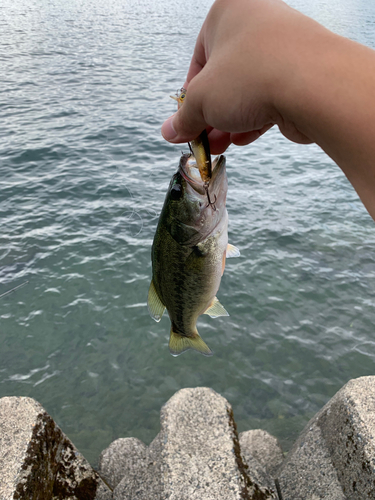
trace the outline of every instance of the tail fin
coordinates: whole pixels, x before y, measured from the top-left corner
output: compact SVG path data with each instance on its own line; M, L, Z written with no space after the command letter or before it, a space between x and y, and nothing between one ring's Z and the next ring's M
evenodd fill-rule
M173 356L177 356L189 349L195 350L206 356L212 356L213 353L200 336L196 330L192 337L188 337L174 331L173 326L172 326L170 334L169 348L170 352Z

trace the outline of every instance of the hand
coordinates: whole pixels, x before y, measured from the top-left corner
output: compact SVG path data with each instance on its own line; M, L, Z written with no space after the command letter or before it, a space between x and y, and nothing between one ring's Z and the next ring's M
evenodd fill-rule
M215 0L199 34L185 85L188 89L184 104L177 113L163 124L162 133L165 139L174 143L186 142L195 138L206 128L209 133L211 152L216 155L223 152L230 144L245 145L255 140L275 124L288 139L300 143L315 142L339 165L356 190L371 216L375 218L375 51L331 32L316 22L286 5L282 0Z
M208 128L212 154L221 154L232 143L236 145L245 145L255 140L277 122L283 133L294 142L309 143L310 139L294 126L292 122L281 118L275 103L275 95L281 82L277 74L283 59L292 59L293 54L281 54L293 48L290 33L296 32L295 39L302 35L301 23L311 23L321 28L318 24L289 7L281 0L217 0L213 5L205 21L198 37L193 57L184 87L188 89L183 107L162 126L162 133L166 139L175 143L186 142L195 138L203 129Z

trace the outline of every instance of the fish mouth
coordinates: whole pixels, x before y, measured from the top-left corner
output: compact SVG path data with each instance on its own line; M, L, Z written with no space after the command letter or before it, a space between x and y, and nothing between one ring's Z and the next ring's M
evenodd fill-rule
M206 192L206 188L205 184L202 179L196 162L194 156L190 154L182 154L180 161L179 170L182 176L189 185L197 192L203 196ZM209 183L210 185L214 183L215 179L221 170L225 165L225 157L221 155L215 158L212 164L212 178Z
M194 157L190 154L182 154L180 161L179 170L182 176L189 185L196 191L200 194L205 194L204 184L202 180Z

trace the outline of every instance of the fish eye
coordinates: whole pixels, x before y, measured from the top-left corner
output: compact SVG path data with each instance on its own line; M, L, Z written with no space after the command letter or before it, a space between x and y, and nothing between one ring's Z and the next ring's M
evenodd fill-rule
M171 189L170 195L172 200L177 200L181 198L182 192L182 188L180 184L174 184Z

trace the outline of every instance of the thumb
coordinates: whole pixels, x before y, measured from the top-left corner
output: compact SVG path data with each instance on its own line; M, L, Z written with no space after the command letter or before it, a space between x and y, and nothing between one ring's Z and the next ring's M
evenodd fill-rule
M188 142L196 139L203 130L208 126L203 117L202 108L198 105L199 101L193 99L192 92L190 95L190 100L189 98L190 86L183 104L178 111L164 122L161 129L161 133L166 140L173 143L179 143Z

